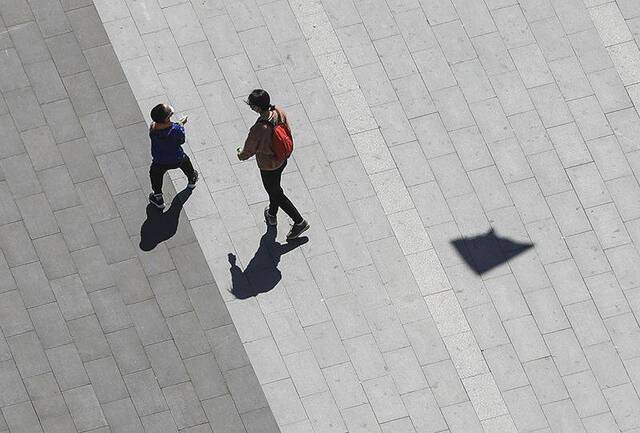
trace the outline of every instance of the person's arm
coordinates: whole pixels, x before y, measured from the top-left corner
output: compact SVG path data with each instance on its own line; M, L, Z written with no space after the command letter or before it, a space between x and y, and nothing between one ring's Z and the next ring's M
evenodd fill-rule
M269 126L262 124L257 124L252 126L250 130L244 145L242 149L238 148L237 151L238 159L243 161L248 159L255 155L265 130Z
M173 128L171 132L171 136L172 135L178 139L177 144L181 145L185 143L185 131L183 125L180 123L174 123L175 126Z

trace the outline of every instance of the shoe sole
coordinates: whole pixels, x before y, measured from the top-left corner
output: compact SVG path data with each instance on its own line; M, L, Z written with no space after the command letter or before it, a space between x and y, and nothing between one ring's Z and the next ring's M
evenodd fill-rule
M296 236L292 237L287 237L286 240L292 240L298 238L299 236L310 228L310 226L311 225L307 224L304 229L299 232Z
M152 201L149 201L149 203L153 205L157 208L159 209L163 209L165 208L165 204L159 205Z

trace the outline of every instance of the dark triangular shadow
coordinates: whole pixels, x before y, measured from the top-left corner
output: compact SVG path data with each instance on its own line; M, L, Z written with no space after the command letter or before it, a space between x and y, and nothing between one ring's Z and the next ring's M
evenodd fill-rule
M476 274L482 274L506 262L525 251L533 247L533 244L516 242L506 238L502 238L496 235L493 228L487 232L488 233L472 237L456 239L451 242L459 254L469 266L473 269Z
M171 238L176 233L180 215L184 204L192 193L192 189L186 188L178 193L173 199L168 210L164 212L153 205L149 203L146 208L147 218L141 226L139 248L144 251L151 251L160 243Z
M232 279L232 286L231 293L238 299L246 299L271 290L278 284L281 279L281 272L277 267L280 261L281 256L294 249L308 242L308 237L301 237L283 244L276 241L277 230L276 226L268 226L266 233L262 236L259 246L253 257L246 266L244 272L236 263L236 256L229 252L228 259L231 266L230 271Z

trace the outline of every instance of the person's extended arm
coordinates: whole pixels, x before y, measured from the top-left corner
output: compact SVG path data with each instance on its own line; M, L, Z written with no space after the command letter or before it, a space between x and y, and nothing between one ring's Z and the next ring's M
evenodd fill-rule
M250 130L244 145L242 149L238 148L237 151L238 159L243 161L248 159L255 155L257 151L259 145L261 134L261 127L264 128L264 125L254 125Z

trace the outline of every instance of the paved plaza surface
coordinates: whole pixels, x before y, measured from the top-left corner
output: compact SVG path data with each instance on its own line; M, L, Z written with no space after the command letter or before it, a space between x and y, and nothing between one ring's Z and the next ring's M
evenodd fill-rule
M640 84L640 0L0 0L0 432L23 433L346 433L579 433L640 432ZM265 88L290 115L296 147L282 180L285 189L312 227L299 242L285 243L288 222L281 212L277 230L267 230L261 214L267 202L254 161L239 162L235 154L256 118L243 101L253 88ZM188 118L186 148L202 177L191 194L180 171L165 177L165 213L147 207L150 107L166 100Z

